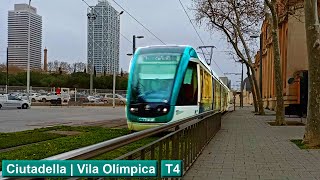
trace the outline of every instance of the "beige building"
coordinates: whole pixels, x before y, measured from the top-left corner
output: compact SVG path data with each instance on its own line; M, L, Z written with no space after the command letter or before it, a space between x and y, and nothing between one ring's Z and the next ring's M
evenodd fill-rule
M308 89L307 91L308 69L308 65L306 43L306 39L304 19L303 1L289 5L291 9L295 9L294 14L290 15L284 11L279 11L278 13L280 18L279 23L279 38L281 58L281 64L284 100L286 114L297 114L299 115L306 114ZM271 34L272 27L269 21L265 20L262 26L262 51L262 63L260 63L260 53L259 51L255 57L255 68L258 82L260 82L260 70L262 70L262 95L264 107L273 110L276 108L276 94L274 73L273 44Z

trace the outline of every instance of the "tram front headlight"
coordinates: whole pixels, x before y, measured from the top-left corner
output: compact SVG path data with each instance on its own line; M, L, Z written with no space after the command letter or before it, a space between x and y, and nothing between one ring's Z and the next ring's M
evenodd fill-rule
M164 108L163 111L165 113L169 110L166 108Z
M137 112L138 110L138 108L130 108L130 112Z

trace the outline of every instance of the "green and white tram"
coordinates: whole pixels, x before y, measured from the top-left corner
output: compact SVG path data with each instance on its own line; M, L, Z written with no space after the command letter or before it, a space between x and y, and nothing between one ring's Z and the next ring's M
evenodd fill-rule
M157 126L175 121L207 111L213 110L222 112L227 111L230 100L228 88L211 69L205 62L201 60L194 49L189 46L148 46L150 47L138 48L131 61L129 72L129 76L127 94L127 98L126 113L128 129L137 131Z

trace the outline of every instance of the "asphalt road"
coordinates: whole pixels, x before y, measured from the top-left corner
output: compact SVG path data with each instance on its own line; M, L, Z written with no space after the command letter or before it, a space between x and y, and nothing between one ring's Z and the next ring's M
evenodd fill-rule
M125 107L118 107L114 108L110 107L41 107L34 106L30 109L25 110L13 109L0 109L0 132L13 132L33 129L43 127L58 125L81 125L92 124L97 123L98 124L102 122L106 123L117 122L118 120L124 122L125 116Z

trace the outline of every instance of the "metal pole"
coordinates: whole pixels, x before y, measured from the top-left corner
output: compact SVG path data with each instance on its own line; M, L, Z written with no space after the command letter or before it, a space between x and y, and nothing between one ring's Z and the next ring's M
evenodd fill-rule
M136 37L137 36L133 35L133 55L134 55L136 48L136 41L135 43L136 39Z
M243 61L242 63L242 67L241 80L241 94L240 97L241 95L240 103L240 107L243 107Z
M75 92L74 90L75 96L75 104L77 101L77 89L75 87Z
M113 108L115 108L115 93L116 79L115 67L114 65L113 72Z
M92 49L92 58L91 65L90 80L90 95L92 95L93 91L93 79L94 63L94 50L95 46L94 31L94 19L93 14L91 11L90 16L91 21L92 19L92 38L93 42ZM92 11L92 9L90 10Z
M31 47L30 38L31 40L30 36L31 18L31 14L30 16L31 11L30 11L31 5L31 0L29 0L29 4L28 8L30 12L29 11L28 16L28 53L27 68L27 98L29 102L30 85L30 53L31 55L30 50Z
M6 65L7 70L6 75L6 94L8 94L8 84L9 86L8 81L9 83L8 79L9 75L8 76L9 68L9 62L8 58L9 60L8 51L9 53L8 48L7 46L7 58L6 62L7 60Z
M263 38L261 33L260 36L260 76L259 80L260 90L260 94L262 100L262 61L263 51L262 53L263 49Z
M114 62L113 71L113 108L115 108L115 95L116 79L116 65ZM116 18L118 18L115 20L119 20L118 19L123 12L122 10L117 16ZM133 52L135 49L135 45L133 45ZM117 47L114 47L114 52L117 52L115 51ZM135 40L135 36L133 36L134 38ZM114 46L116 45L114 42ZM119 31L120 33L120 28Z
M234 102L233 100L234 108L234 112L235 110L236 104L235 106L236 102L236 98L235 94L233 98Z

